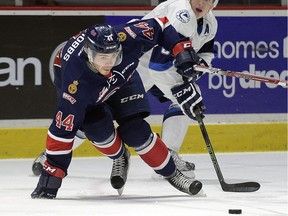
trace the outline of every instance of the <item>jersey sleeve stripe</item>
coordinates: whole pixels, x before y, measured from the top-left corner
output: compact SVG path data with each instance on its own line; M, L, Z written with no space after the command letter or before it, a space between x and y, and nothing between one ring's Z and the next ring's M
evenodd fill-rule
M70 139L58 137L54 135L48 130L48 135L53 139L61 142L65 142L68 143L73 141L75 139L73 138Z
M160 18L155 18L155 19L161 27L163 31L167 26L171 25L170 24L169 21L167 17L164 17Z
M48 151L52 151L51 153L53 154L52 152L57 151L57 152L60 151L71 151L73 146L73 140L69 142L65 142L53 139L53 138L49 136L49 134L48 133L46 140L46 147Z

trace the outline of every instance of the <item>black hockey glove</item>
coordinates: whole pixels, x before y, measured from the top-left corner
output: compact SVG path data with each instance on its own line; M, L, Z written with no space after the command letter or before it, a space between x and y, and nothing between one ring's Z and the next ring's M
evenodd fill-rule
M176 44L173 49L173 53L175 57L175 66L177 69L176 71L182 76L188 78L193 78L197 77L198 72L194 71L193 65L200 63L200 59L197 55L192 46L192 42L189 40L187 41L183 41L179 43Z
M204 118L203 112L205 112L206 108L202 100L203 99L201 95L200 90L197 84L191 81L192 82L187 82L181 85L172 88L171 90L173 95L177 100L184 114L188 116L190 118L194 120L196 120L196 116L194 110L196 106L200 111L202 119L203 118Z
M55 177L44 171L42 171L39 181L35 190L32 192L31 197L31 198L35 199L36 198L41 198L52 199L56 198L56 197L58 190L61 186L62 182L62 178Z

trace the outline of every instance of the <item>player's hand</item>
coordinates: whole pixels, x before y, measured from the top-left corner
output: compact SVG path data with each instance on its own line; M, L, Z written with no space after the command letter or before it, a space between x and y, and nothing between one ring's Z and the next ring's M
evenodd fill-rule
M176 44L173 49L173 53L175 57L175 66L177 69L176 71L182 76L186 78L196 78L198 74L199 73L194 70L193 65L197 64L201 61L200 60L192 46L192 42L190 40L186 40Z
M171 90L173 95L177 100L183 113L189 117L190 118L196 120L196 116L194 110L197 106L201 114L201 117L204 118L203 112L205 112L206 108L202 100L203 100L199 87L197 84L191 81L192 82L187 82L181 85L172 88Z
M33 192L32 191L31 198L34 199L39 198L52 199L56 198L56 197L58 190L61 186L62 182L62 178L60 177L56 177L51 175L44 170L43 170L39 179L37 186Z

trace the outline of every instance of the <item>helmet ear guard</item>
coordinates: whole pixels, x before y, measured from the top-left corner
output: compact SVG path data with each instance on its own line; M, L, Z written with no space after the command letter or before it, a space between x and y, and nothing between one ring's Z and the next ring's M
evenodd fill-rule
M85 51L87 55L88 59L89 62L93 62L93 60L94 56L92 51L87 45L86 48L83 48L87 51Z

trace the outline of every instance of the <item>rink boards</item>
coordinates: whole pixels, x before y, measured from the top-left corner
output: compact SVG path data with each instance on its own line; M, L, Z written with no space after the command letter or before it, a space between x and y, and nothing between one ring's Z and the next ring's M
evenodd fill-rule
M225 124L207 124L207 129L215 152L248 152L271 151L287 151L287 122L276 122L272 123L259 123ZM1 147L0 154L0 158L33 158L45 149L45 143L47 131L47 127L39 127L35 128L0 128ZM204 142L199 127L193 123L189 128L179 153L206 153L207 151L206 146ZM73 155L76 156L100 156L100 154L87 139L81 146L74 151ZM160 134L161 132L161 125L153 125L152 130Z

